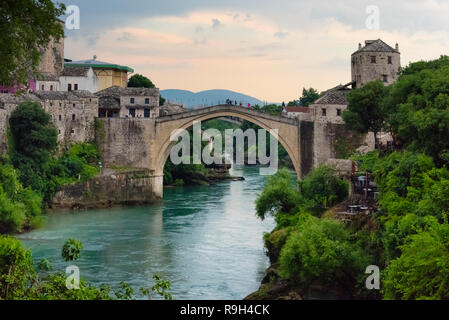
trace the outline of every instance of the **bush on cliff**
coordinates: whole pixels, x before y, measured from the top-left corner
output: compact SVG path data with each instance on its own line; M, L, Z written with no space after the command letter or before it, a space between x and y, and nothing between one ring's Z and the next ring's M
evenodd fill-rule
M340 286L355 290L358 282L364 274L365 269L369 264L369 258L356 243L351 242L349 234L341 223L337 221L329 219L321 219L308 215L302 215L296 230L291 233L282 249L279 261L280 265L279 273L283 278L292 280L299 284L303 290L307 289L312 283L331 286L329 287Z
M40 222L41 214L42 197L40 196L29 187L24 189L19 180L17 171L8 163L8 159L4 157L0 161L0 233L4 233L19 232L28 227L34 226Z
M338 177L335 173L334 169L326 166L320 166L307 175L299 184L299 192L296 190L292 172L287 169L281 169L274 175L268 178L263 191L256 201L256 213L259 218L263 219L268 215L273 215L277 220L279 215L286 214L294 215L299 212L308 212L317 215L321 214L327 209L343 201L348 196L349 184ZM281 218L285 220L285 215Z
M408 237L404 245L400 246L402 252L401 256L390 263L385 272L385 276L383 292L385 299L392 299L445 300L449 299L449 225L446 223L440 224L434 219L432 224L427 230L419 232Z

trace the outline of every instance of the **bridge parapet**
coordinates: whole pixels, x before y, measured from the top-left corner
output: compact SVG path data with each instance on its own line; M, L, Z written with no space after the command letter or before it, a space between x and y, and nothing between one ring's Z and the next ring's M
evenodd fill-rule
M160 123L171 121L185 119L198 116L213 114L215 113L228 112L250 116L263 119L270 120L293 125L298 125L298 120L296 119L288 118L280 116L277 116L255 110L250 108L232 105L218 105L209 107L197 109L185 112L157 118L155 122Z

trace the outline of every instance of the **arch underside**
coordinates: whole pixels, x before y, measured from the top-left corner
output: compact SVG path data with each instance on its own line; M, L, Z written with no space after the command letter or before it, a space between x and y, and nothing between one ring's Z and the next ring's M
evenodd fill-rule
M158 156L156 162L158 174L163 174L163 168L169 156L171 148L178 143L170 141L171 132L164 131L164 124L168 124L174 122L179 122L175 129L187 129L193 126L194 122L201 121L205 121L221 117L231 116L241 118L257 125L269 132L271 130L278 129L278 135L277 139L286 150L289 156L292 161L299 178L299 152L294 153L294 150L299 150L297 144L299 140L297 136L296 141L287 141L281 132L281 128L285 130L298 130L298 127L293 125L262 118L257 118L251 115L234 111L221 111L212 113L194 116L192 117L159 123L158 122L157 133L162 133L166 135L162 138L164 142L156 153ZM272 125L268 124L268 122L273 122L278 126L277 128Z

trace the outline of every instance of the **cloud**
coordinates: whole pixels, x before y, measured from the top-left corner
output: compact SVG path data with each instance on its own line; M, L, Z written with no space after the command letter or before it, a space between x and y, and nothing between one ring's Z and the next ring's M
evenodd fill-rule
M213 19L212 20L212 29L216 30L222 26L222 24L220 20L215 18Z
M373 0L339 0L337 6L334 0L313 1L309 0L259 0L255 1L227 0L169 0L165 1L147 0L133 0L132 4L119 0L100 1L82 0L67 0L66 3L79 5L81 14L81 29L67 32L65 51L67 57L75 60L88 59L94 54L99 55L99 60L131 66L139 73L148 74L162 88L177 88L198 91L215 88L233 89L269 101L296 100L301 87L313 87L321 91L351 80L350 65L350 56L364 40L381 38L393 47L397 41L400 45L402 66L420 59L432 59L446 53L449 46L449 31L446 27L449 13L449 2L441 0L374 1L380 10L380 31L366 30L366 5L373 4Z
M282 39L286 38L289 34L289 32L285 32L279 31L280 32L277 32L273 35L276 37Z
M128 32L124 32L124 33L116 39L119 41L123 41L125 42L130 41L135 39L135 38L132 34Z

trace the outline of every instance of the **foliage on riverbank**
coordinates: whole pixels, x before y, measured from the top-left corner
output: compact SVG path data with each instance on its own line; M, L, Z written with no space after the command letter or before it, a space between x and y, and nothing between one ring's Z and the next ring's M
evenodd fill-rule
M269 276L276 281L266 281L261 291L271 293L270 288L282 279L292 283L302 296L307 296L312 289L321 288L321 292L333 291L337 287L351 298L416 299L449 299L449 227L447 215L449 211L449 162L447 137L449 133L448 117L449 113L449 89L449 57L442 57L436 61L414 63L403 70L397 82L385 90L372 108L379 108L376 117L377 129L389 130L395 139L396 150L373 152L355 158L360 164L359 169L372 175L380 192L378 199L378 212L370 217L356 220L345 227L336 221L330 220L326 214L319 219L308 216L308 210L301 205L301 196L294 194L295 188L288 189L285 181L282 186L278 178L270 179L258 201L267 197L280 200L271 207L277 223L276 229L264 238L273 267ZM372 263L381 269L381 288L379 292L366 290L360 281L365 277L364 269ZM351 98L364 100L371 95L369 86L362 90L356 89ZM259 292L252 297L263 298ZM353 118L357 116L355 108Z
M128 284L124 282L120 283L120 288L113 290L107 285L94 286L81 278L77 288L77 281L61 271L57 272L49 272L52 268L51 264L47 259L38 264L38 268L35 268L30 250L24 249L20 241L11 237L0 236L0 300L112 300L116 299L125 300L135 299L138 297L146 297L151 298L155 296L160 296L167 300L171 300L173 296L169 293L170 287L170 283L162 278L158 275L154 275L155 284L150 289L144 288L140 288L140 294L136 295L134 289ZM81 255L82 245L78 240L70 239L64 244L62 252L62 257L65 261L72 262L78 260Z

